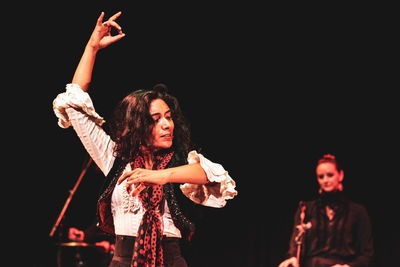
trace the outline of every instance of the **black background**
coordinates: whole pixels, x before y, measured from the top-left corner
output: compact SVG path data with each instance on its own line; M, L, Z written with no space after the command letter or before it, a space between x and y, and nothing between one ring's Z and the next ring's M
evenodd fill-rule
M11 135L17 139L9 156L17 165L13 170L11 190L23 198L23 203L17 204L8 215L18 237L11 249L26 256L17 259L25 266L54 266L56 247L48 235L87 158L87 154L73 130L58 128L51 102L69 83L100 12L105 10L106 18L122 9L123 13L118 21L127 37L98 53L90 93L97 112L108 121L114 106L131 90L150 87L159 82L166 83L178 100L191 125L193 140L208 158L223 165L237 184L238 195L222 209L205 208L194 240L185 253L190 266L277 266L285 257L294 213L300 200L309 200L316 197L318 188L314 172L316 160L325 153L335 154L345 167L345 194L367 207L373 226L377 266L391 266L399 249L397 220L398 146L398 109L396 89L393 53L394 34L389 30L392 24L390 7L362 6L287 6L275 7L271 6L198 4L110 4L93 6L70 2L54 2L46 5L34 4L9 12L14 21L23 22L10 27L7 40L12 53L8 68L13 75L3 77L9 82L21 114L11 122ZM67 211L64 222L66 226L87 227L94 217L97 193L103 181L101 174L93 164L88 170Z

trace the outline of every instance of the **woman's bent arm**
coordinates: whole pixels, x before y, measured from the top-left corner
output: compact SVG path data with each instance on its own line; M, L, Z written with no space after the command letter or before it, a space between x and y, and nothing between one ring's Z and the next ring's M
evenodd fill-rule
M94 65L97 53L100 49L104 48L113 43L121 39L125 36L121 28L115 21L121 14L121 12L119 12L114 15L107 21L103 23L104 13L103 11L98 19L94 30L86 46L83 54L78 65L73 77L72 82L73 83L79 84L82 89L86 92L88 91L91 80ZM113 27L118 31L118 35L111 36L111 27Z

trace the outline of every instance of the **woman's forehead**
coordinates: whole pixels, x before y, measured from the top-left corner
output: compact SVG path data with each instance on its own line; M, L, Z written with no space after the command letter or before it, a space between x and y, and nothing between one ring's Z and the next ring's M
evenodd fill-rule
M317 166L316 171L318 172L327 171L331 171L336 170L336 167L334 163L328 162L323 162L325 163L321 163Z
M169 107L164 100L160 99L153 99L150 104L149 111L151 115L156 114L163 114L171 109Z

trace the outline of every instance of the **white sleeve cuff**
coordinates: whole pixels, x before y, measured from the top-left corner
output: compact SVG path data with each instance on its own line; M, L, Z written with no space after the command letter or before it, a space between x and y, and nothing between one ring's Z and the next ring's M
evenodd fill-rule
M71 107L75 109L79 109L90 116L95 122L97 124L100 126L105 122L103 118L96 113L94 108L93 103L89 95L81 89L81 87L77 84L66 84L66 92L60 94L54 99L53 104L53 109L55 114L58 118L58 125L63 128L67 128L71 126L71 122L66 112L66 108Z
M204 185L192 184L187 183L180 186L183 193L190 199L196 203L207 206L219 208L225 206L227 200L232 199L237 195L237 191L235 189L236 185L234 180L230 177L228 173L220 164L214 163L207 159L201 154L200 154L195 151L191 151L188 156L188 164L199 163L207 175L207 178L210 183Z

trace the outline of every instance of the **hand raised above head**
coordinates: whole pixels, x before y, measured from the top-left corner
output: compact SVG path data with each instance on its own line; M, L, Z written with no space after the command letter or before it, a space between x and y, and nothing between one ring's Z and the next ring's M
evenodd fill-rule
M119 12L110 17L107 21L103 22L104 12L102 12L99 17L96 24L95 28L92 34L88 43L91 47L97 50L104 48L113 43L121 39L125 36L120 25L115 21L123 12ZM111 29L114 28L118 31L118 35L111 35Z

